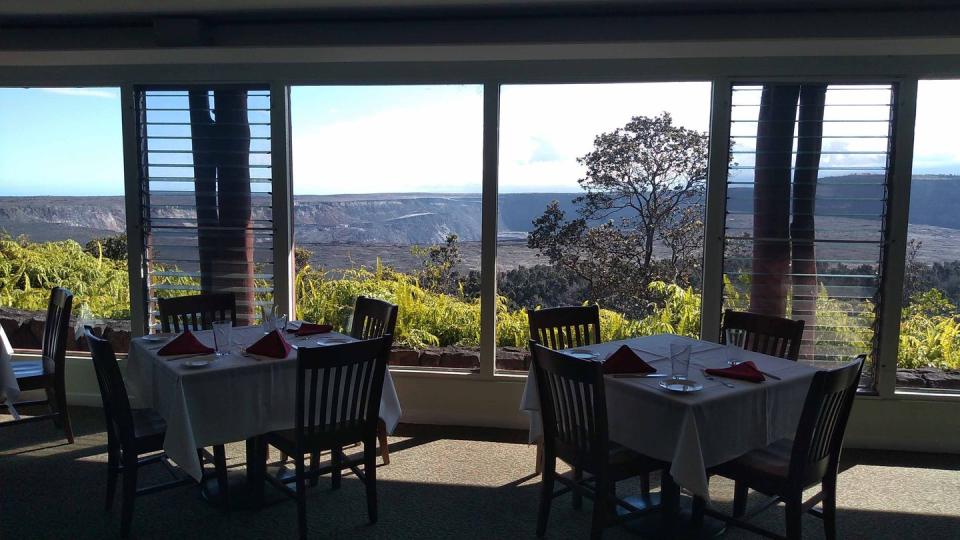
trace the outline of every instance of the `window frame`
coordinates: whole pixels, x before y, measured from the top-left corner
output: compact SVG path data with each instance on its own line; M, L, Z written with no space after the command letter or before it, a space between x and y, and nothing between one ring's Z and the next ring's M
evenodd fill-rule
M489 90L502 84L616 82L711 81L713 85L710 127L710 170L708 174L705 239L717 238L717 219L722 219L725 194L717 185L725 185L724 127L729 122L729 91L732 82L755 80L770 81L826 80L838 83L880 81L898 84L892 188L909 193L915 122L917 80L924 78L960 78L960 56L917 53L891 57L866 57L840 51L834 56L809 56L790 58L728 58L710 59L694 57L605 58L600 60L564 59L553 61L531 60L497 60L473 63L461 60L331 63L191 64L185 55L183 64L111 65L106 56L98 66L95 55L82 65L0 66L0 86L68 87L89 86L120 86L128 234L139 234L140 204L130 187L137 184L134 112L131 89L136 85L210 83L212 73L218 73L216 82L245 83L269 83L272 99L277 102L271 114L276 134L274 139L275 183L283 177L287 193L274 193L275 211L287 219L275 236L276 248L287 245L287 256L277 262L276 295L284 295L287 308L292 308L292 192L290 188L289 87L297 84L484 84L484 142L498 127L498 114L487 101ZM900 300L886 302L881 313L881 343L877 373L877 397L883 399L960 399L950 395L895 391ZM888 212L889 244L883 288L885 298L899 299L905 260L908 199L896 196ZM701 316L703 337L719 333L719 278L717 250L710 241L705 242L703 303ZM495 374L492 343L493 314L481 312L482 336L490 335L480 357L481 371L468 377L514 383L525 378L516 374ZM131 251L128 261L132 305L143 305L141 254ZM496 168L487 172L492 160L484 148L484 198L496 183ZM491 253L483 238L482 269L495 268L496 252ZM142 313L132 309L131 320L135 332L146 324ZM496 214L496 206L484 204L483 218ZM487 271L485 293L496 276ZM442 373L429 373L429 378L447 376ZM287 273L280 275L280 264L286 265Z

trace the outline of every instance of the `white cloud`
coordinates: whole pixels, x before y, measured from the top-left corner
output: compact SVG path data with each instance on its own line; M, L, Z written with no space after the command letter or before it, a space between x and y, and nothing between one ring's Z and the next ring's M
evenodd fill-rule
M91 97L107 99L119 99L119 93L117 90L104 88L44 88L40 89L45 92L63 95L81 97Z

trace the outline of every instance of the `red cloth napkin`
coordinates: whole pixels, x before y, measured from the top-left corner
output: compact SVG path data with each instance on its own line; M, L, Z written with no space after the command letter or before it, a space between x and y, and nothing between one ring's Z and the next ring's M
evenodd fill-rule
M329 324L318 324L303 322L296 330L292 330L296 336L305 336L322 333L326 333L332 331L333 327Z
M291 352L291 347L286 341L279 331L274 330L246 349L247 353L251 354L276 358L284 358Z
M623 345L603 362L603 371L607 374L617 374L638 373L643 374L656 372L657 370L642 359L627 345Z
M733 366L725 368L716 368L706 369L705 372L711 375L736 379L758 383L766 380L763 374L752 361L744 361Z
M178 336L165 345L158 351L158 355L164 356L190 354L209 354L215 352L215 350L202 344L190 330L186 329L183 333Z

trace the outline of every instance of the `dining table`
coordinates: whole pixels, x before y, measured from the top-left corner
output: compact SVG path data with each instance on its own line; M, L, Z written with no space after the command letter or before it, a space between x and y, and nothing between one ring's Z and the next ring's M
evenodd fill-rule
M5 403L10 413L16 420L20 419L20 415L13 405L19 398L20 394L20 390L13 367L13 348L1 325L0 327L0 403Z
M658 372L649 375L631 374L604 375L610 439L638 453L669 463L669 469L663 480L709 501L708 469L784 438L793 436L797 428L808 389L817 369L811 365L669 333L601 343L570 350L595 355L594 361L603 361L624 344ZM689 380L702 389L679 393L665 389L663 383L671 372L670 344L690 345ZM531 367L521 401L521 410L529 415L529 442L540 441L543 433L535 374ZM750 360L765 374L762 383L708 375L704 369L728 367L732 363Z
M283 359L248 354L245 349L266 335L262 326L233 327L227 354L160 356L159 351L172 335L143 336L132 340L127 363L127 378L137 403L155 409L168 424L163 451L189 475L200 482L204 477L198 449L239 441L249 440L269 432L294 428L297 372L296 351L301 347L318 347L353 341L352 337L332 332L299 337L292 333L286 334L292 350ZM395 429L402 412L393 380L388 370L385 377L379 412L389 434ZM203 345L214 347L213 330L192 332Z

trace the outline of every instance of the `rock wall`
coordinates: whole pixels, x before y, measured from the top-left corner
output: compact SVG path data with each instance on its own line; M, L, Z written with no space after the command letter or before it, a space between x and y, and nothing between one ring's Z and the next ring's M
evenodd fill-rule
M0 325L15 349L30 349L37 350L41 348L46 313L26 311L10 308L0 308ZM128 353L130 342L130 322L125 320L98 320L93 326L95 335L102 337L110 341L117 353ZM67 351L87 351L82 337L78 341L74 335L76 320L72 317L67 333Z

